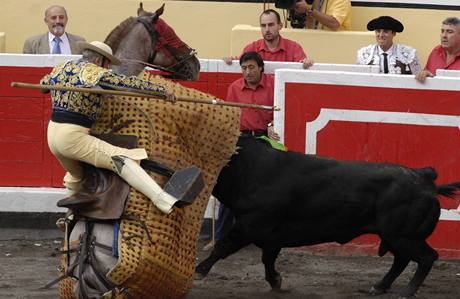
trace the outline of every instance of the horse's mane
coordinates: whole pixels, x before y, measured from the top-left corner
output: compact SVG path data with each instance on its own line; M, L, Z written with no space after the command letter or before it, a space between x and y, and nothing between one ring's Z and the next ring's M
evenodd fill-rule
M111 48L114 54L115 53L122 39L127 33L137 22L137 17L129 17L112 30L106 38L104 42L111 47Z

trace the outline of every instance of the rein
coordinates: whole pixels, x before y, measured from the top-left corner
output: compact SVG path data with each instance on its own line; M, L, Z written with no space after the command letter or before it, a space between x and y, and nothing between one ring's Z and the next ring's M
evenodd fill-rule
M138 17L137 21L143 25L150 35L152 43L152 50L149 56L147 63L139 60L123 59L123 61L127 61L134 62L148 66L152 67L152 68L164 71L177 76L181 79L184 75L182 73L175 70L173 68L181 65L185 62L191 58L196 55L197 51L191 48L186 45L189 51L186 56L178 60L177 54L169 48L175 49L167 43L164 48L173 56L176 61L175 63L167 67L163 67L158 65L152 64L155 58L158 51L155 51L156 43L159 39L160 35L156 29L151 24L151 23L144 19Z
M150 58L148 63L140 60L132 59L120 59L121 61L125 61L127 62L143 64L143 65L148 66L152 68L171 73L172 74L181 74L178 72L170 69L181 64L192 57L197 54L196 50L192 49L191 50L189 54L189 55L181 60L180 60L166 68L162 66L150 63Z

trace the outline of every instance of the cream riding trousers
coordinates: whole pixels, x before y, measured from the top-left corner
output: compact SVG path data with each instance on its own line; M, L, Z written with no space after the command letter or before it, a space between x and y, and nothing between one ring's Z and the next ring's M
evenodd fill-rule
M121 155L137 161L147 158L146 150L141 148L133 149L128 149L114 146L89 134L89 128L73 124L63 123L58 123L50 121L48 127L48 144L51 151L56 157L67 172L64 178L64 185L71 190L76 190L82 178L82 169L78 160L98 167L111 170L116 172L115 166L112 161L111 157Z

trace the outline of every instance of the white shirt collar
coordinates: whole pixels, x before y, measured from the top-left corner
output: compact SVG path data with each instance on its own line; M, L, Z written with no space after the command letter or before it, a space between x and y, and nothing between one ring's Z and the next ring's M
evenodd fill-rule
M383 51L382 49L379 45L377 46L378 50L378 54L381 55L384 53L387 53L390 57L393 53L393 52L395 44L393 44L387 51Z

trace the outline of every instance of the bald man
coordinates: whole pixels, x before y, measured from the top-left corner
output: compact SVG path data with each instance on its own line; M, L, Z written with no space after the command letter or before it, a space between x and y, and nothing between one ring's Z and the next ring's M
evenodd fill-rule
M86 41L83 37L64 32L68 21L67 13L64 7L57 5L53 5L46 9L45 12L44 21L48 27L48 31L47 33L31 37L26 40L24 44L23 51L24 54L63 54L67 55L74 54L82 54L77 44L78 41Z

